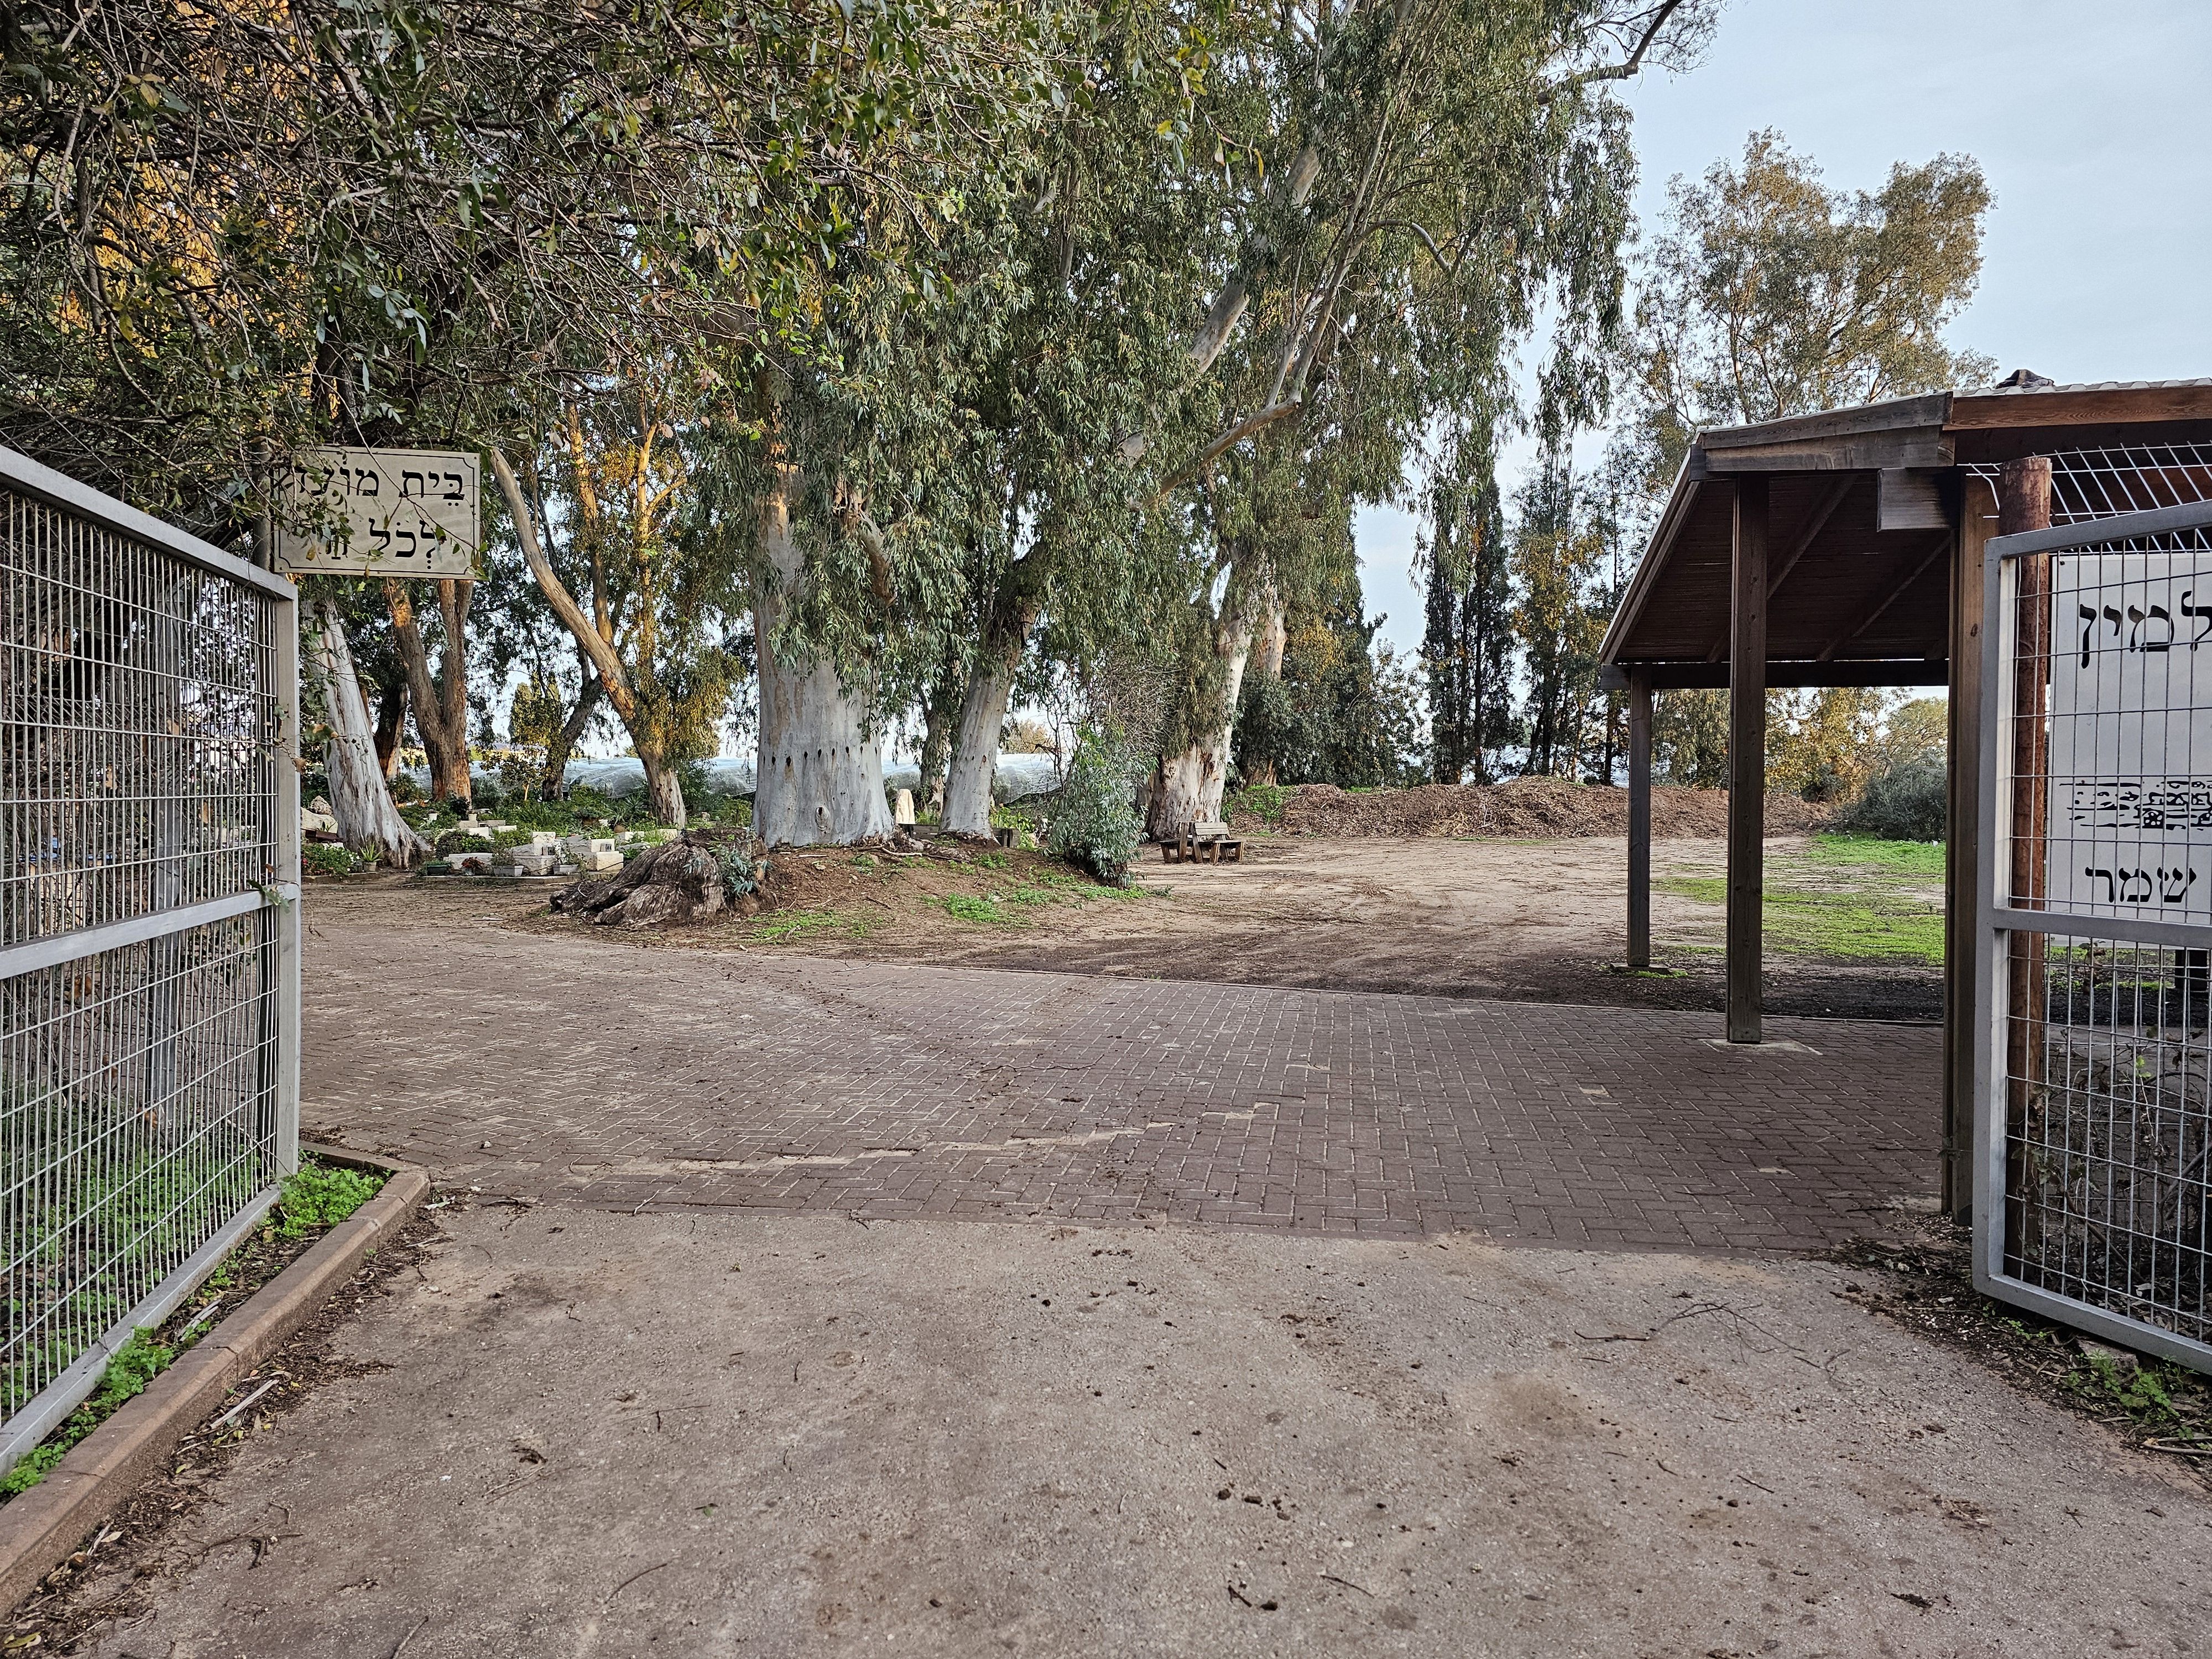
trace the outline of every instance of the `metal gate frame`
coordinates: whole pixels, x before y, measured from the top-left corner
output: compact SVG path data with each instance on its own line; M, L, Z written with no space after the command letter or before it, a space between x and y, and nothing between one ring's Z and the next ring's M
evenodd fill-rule
M2212 1343L2029 1281L2007 1267L2015 1195L2008 1168L2011 1093L2016 1083L2048 1098L2048 1037L2039 1038L2033 1073L2023 1080L2008 1075L2009 1023L2013 1016L2012 945L2018 935L2059 936L2169 953L2212 951L2212 927L2055 907L2047 896L2029 895L2022 904L2010 890L2009 830L2014 807L2020 568L2023 557L2091 549L2212 529L2212 502L2193 502L1990 538L1984 549L1979 780L1981 867L1973 897L1976 956L1972 1040L1978 1045L1973 1144L1973 1283L1986 1294L2138 1350L2156 1353L2202 1370L2212 1370ZM2156 993L2161 1017L2169 994L2179 997L2183 1012L2180 1053L2212 1089L2212 1067L2206 1065L2210 1032L2192 1036L2191 1028L2204 1022L2206 996L2200 978L2185 990ZM2173 1250L2197 1257L2198 1315L2202 1321L2206 1251L2212 1247L2212 1182L2199 1174L2196 1245L2172 1241ZM2048 959L2039 946L2028 1006L2038 1030L2049 1018ZM2190 1119L2204 1114L2178 1096L2184 1136ZM2089 969L2089 1030L2095 1029L2094 960ZM2045 629L2044 675L2047 676L2057 634ZM2118 1030L2118 994L2110 981L2106 992ZM2132 1289L2115 1299L2142 1304L2150 1299ZM2162 1018L2151 1026L2153 1044L2173 1046L2159 1034ZM2072 1028L2074 989L2069 983L2067 1020ZM2048 755L2048 714L2039 727ZM2126 1173L2131 1194L2138 1170L2131 1164ZM2058 1094L2077 1095L2070 1077ZM2154 1109L2157 1104L2161 1076L2154 1079ZM2035 833L2047 835L2047 809ZM2141 1012L2142 985L2130 981ZM2207 575L2212 575L2212 552L2204 552Z
M0 492L66 516L70 528L115 538L125 556L173 561L267 602L270 638L249 643L267 654L254 691L268 712L252 742L268 758L269 787L256 792L263 817L255 836L263 859L155 854L150 862L201 866L196 882L157 872L146 897L112 899L85 924L46 934L36 923L1 935L0 984L10 991L0 1053L18 1059L18 1043L39 1044L37 1007L50 1011L45 1024L58 1029L88 994L70 983L101 986L102 1006L125 1009L131 998L169 1001L161 1046L189 1041L190 1073L172 1059L160 1078L172 1091L156 1098L149 1083L146 1119L171 1100L235 1100L253 1109L259 1155L248 1178L264 1182L211 1229L196 1226L173 1240L153 1268L167 1272L0 1425L0 1474L33 1449L98 1385L110 1358L138 1328L161 1324L276 1201L283 1176L297 1170L300 1049L300 825L297 591L292 583L19 454L0 447ZM191 976L206 959L185 936L247 917L255 926L231 959L253 961L252 1000L210 1012ZM183 803L167 809L181 823L191 798L176 777L139 781L138 794ZM35 1190L9 1190L10 1215L58 1203L42 1170ZM35 1303L28 1267L9 1264L9 1297L15 1310ZM128 613L130 600L117 594L82 593L81 612ZM141 767L154 769L161 732L103 732L110 738L135 737ZM115 966L136 958L106 957L137 945L148 950L143 987ZM152 1273L125 1273L112 1262L104 1269L126 1295ZM75 650L7 641L15 665L50 650ZM40 1001L23 994L40 974L66 988ZM116 743L125 764L110 766L111 793L128 784L128 742ZM40 794L36 802L86 811L91 787L72 801ZM186 669L174 672L179 700L202 690ZM27 565L8 571L9 583L33 584ZM250 1047L227 1039L248 1024L255 1034ZM65 620L47 624L60 639L75 625ZM63 1161L90 1156L89 1144ZM4 872L21 885L24 868ZM70 1048L76 1066L92 1063Z

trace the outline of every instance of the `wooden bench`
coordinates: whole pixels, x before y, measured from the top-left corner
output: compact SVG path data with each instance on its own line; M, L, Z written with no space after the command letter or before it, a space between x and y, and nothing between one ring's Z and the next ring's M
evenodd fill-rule
M1203 861L1218 865L1224 860L1242 863L1243 840L1231 835L1228 823L1221 821L1200 821L1182 830L1179 834L1162 842L1163 862Z

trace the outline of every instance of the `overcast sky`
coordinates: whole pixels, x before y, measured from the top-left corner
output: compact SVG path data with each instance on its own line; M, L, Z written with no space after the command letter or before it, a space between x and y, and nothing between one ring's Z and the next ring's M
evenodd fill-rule
M2212 148L2204 137L2205 79L2212 66L2212 3L2180 0L1731 0L1705 61L1686 76L1650 76L1629 90L1643 173L1638 201L1646 226L1657 222L1669 179L1740 155L1748 133L1771 125L1821 167L1831 186L1875 189L1895 161L1923 161L1940 151L1968 154L1979 161L1994 191L1979 295L1952 329L1951 341L2065 382L2212 376ZM1416 525L1408 514L1382 509L1362 514L1357 535L1369 611L1389 613L1382 635L1402 651L1419 648L1423 604L1407 574ZM1508 490L1528 458L1523 446L1505 456Z

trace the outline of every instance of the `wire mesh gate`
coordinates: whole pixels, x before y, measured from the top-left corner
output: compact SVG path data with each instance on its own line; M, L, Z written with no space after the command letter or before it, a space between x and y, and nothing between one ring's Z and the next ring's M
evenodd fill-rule
M160 1322L270 1204L281 1176L296 1167L299 1033L296 608L292 585L9 451L0 455L0 1257L6 1263L7 1303L0 1338L0 1473L33 1447L97 1383L109 1356L137 1327Z
M1997 538L1987 544L1983 708L1981 796L1991 857L1977 896L1981 951L1975 1028L1984 1046L1975 1165L1976 1283L1991 1294L2201 1368L2212 1369L2212 504L2191 502Z

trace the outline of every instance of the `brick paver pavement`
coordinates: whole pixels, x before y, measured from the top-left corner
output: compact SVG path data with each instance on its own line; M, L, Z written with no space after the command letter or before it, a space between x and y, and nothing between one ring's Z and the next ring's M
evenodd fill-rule
M1932 1190L1940 1093L1940 1033L1929 1028L1775 1019L1769 1034L1820 1051L1717 1048L1717 1016L704 952L484 927L452 932L310 915L305 1117L309 1132L427 1163L442 1181L618 1209L702 1206L848 1212L862 1218L1042 1216L1091 1220L1163 1218L1348 1233L1409 1234L1456 1228L1575 1246L1804 1249L1875 1230L1880 1213Z

